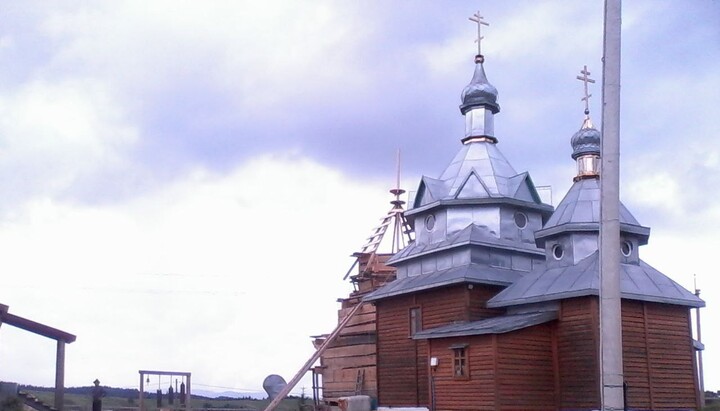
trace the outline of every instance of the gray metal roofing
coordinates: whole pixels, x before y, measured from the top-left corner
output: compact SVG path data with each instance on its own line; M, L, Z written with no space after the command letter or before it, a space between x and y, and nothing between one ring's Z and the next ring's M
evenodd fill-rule
M548 322L557 319L558 315L556 311L548 311L544 312L538 312L499 316L487 319L477 321L458 323L421 331L417 333L412 337L415 339L425 339L442 338L464 336L505 333Z
M515 241L500 238L486 226L472 224L457 232L449 234L443 241L422 244L414 242L401 250L388 260L388 264L393 264L407 259L464 245L481 245L489 247L520 251L533 253L539 255L544 255L543 250L538 249L534 244L522 243Z
M598 295L599 285L599 253L596 252L574 265L547 269L542 267L522 277L491 299L488 303L488 307L503 307L549 301L589 295ZM621 264L621 297L627 299L665 303L693 307L701 307L705 305L704 301L643 261L638 264Z
M499 104L497 103L498 95L497 89L489 83L482 63L478 62L476 65L473 76L469 84L461 91L461 102L460 109L463 116L470 110L475 107L484 106L488 108L495 114L500 110Z
M364 301L373 301L385 298L456 284L469 283L506 286L520 278L522 274L513 270L490 267L473 263L465 265L414 276L410 276L393 281L365 296Z
M575 182L542 229L535 234L538 239L562 232L576 230L597 230L600 219L600 190L599 179L591 178ZM622 203L620 203L619 215L621 231L631 232L639 235L643 239L642 244L646 243L649 235L649 228L642 226Z
M413 208L419 207L440 200L463 198L469 199L488 198L514 198L519 200L540 203L539 197L528 173L517 173L494 143L483 141L465 143L438 179L431 178L426 176L422 177L421 186Z

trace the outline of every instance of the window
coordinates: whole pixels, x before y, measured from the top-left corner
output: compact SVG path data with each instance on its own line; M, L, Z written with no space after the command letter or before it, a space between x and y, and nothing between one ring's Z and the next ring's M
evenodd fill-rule
M552 248L552 254L555 259L558 260L562 259L564 252L563 246L559 244L555 244Z
M434 230L435 222L436 221L435 216L431 214L432 215L428 215L425 219L425 227L427 231L432 231Z
M524 229L527 225L528 219L527 220L527 215L521 212L516 212L514 215L514 221L516 226L520 229Z
M409 310L409 323L410 337L414 336L418 332L422 330L422 320L421 309L418 307L414 307Z
M628 241L624 241L621 245L621 252L625 257L629 257L631 255L633 248L632 244Z
M451 347L453 351L453 378L460 379L468 378L469 376L468 364L467 353L467 344L462 346L455 346Z

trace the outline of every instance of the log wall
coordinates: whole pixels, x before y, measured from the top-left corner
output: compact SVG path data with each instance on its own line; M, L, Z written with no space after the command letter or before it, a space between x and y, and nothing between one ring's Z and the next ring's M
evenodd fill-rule
M378 379L379 401L385 406L429 406L429 383L428 354L429 346L427 340L411 340L409 328L409 312L411 308L421 308L422 329L428 329L461 321L477 320L497 315L503 310L485 308L487 300L498 292L499 287L474 286L471 288L463 284L410 295L377 301L378 335Z
M331 401L341 397L350 396L360 394L377 398L377 350L376 345L377 337L375 319L375 307L370 304L365 304L340 333L336 339L326 350L320 358L320 372L322 379L323 399ZM338 313L339 320L343 319L353 307L340 309Z

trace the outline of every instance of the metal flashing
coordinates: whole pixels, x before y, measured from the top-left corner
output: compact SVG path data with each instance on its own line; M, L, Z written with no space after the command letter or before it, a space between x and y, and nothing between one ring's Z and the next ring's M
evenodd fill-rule
M454 206L481 205L491 204L494 205L511 205L539 211L544 213L551 214L554 210L553 206L542 203L534 203L514 198L500 197L492 197L490 198L456 199L442 199L414 208L406 210L403 214L407 217L427 212L436 208L443 207L448 208Z
M519 271L490 267L474 263L414 276L407 277L393 281L367 295L363 301L375 301L386 298L401 295L462 283L495 285L500 286L508 286L523 275Z
M551 268L542 267L523 277L488 301L488 307L497 308L586 296L599 294L599 276L598 251L574 265ZM622 298L626 299L671 304L692 307L701 307L705 305L704 301L640 259L639 264L621 264L620 285Z
M398 263L423 256L429 254L469 245L475 245L498 249L523 252L540 256L544 256L544 251L531 244L525 243L499 238L488 231L487 227L481 226L475 224L471 224L462 230L448 235L446 239L439 242L422 244L417 242L413 242L391 257L386 264L394 267Z
M538 312L508 315L499 316L477 321L458 323L421 331L415 334L412 338L418 340L466 336L495 334L502 334L522 329L552 321L558 319L558 313L555 311L547 311L543 312Z

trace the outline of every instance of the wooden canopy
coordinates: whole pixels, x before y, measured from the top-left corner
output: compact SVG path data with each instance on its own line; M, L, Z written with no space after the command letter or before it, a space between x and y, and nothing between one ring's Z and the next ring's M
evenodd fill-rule
M76 336L61 330L9 313L7 305L0 304L0 326L4 323L26 331L52 339L57 342L55 392L54 407L59 410L62 411L63 407L64 393L64 373L65 351L65 344L71 343L76 340Z

